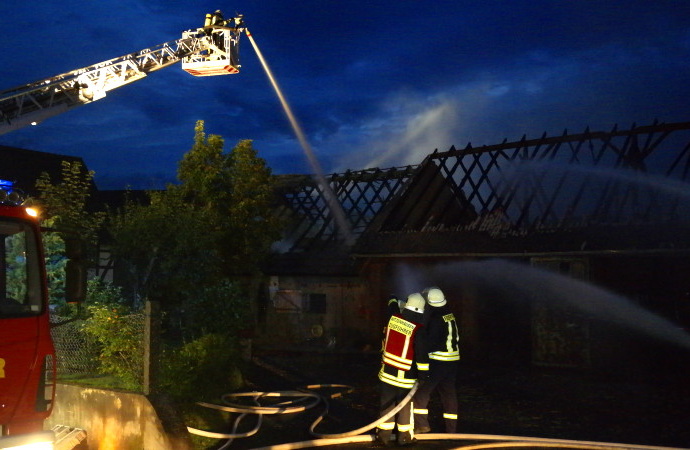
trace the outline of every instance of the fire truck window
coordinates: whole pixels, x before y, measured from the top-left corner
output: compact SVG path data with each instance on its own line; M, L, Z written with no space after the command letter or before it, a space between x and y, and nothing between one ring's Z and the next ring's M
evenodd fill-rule
M33 315L41 313L41 305L38 264L35 238L30 228L20 223L1 223L0 228L0 235L2 239L0 243L0 287L0 316L4 317Z

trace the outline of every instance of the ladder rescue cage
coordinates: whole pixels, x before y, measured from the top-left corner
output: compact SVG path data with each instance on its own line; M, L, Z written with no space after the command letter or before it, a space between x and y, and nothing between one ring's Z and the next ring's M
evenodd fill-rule
M216 27L205 30L210 39L210 43L202 50L188 55L182 58L182 69L195 76L208 76L232 74L239 73L239 42L240 30L235 28L223 27ZM183 32L183 39L186 39L197 34L197 29Z

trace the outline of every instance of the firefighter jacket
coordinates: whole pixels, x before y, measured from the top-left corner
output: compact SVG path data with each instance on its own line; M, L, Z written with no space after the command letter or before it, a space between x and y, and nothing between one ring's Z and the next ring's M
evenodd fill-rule
M393 315L401 313L399 301L396 296L390 296L387 303L386 312L386 318L385 316L386 324L383 328L382 333L381 352L383 352L385 348L385 342L387 330L388 322Z
M420 333L422 314L405 309L401 314L394 314L390 319L386 328L382 356L382 366L378 376L381 381L402 388L411 389L416 381L421 370L427 375L429 369L428 354L424 333Z
M440 307L429 307L432 311L427 328L427 339L430 359L441 361L456 361L460 359L459 344L459 333L456 319L454 315L450 310L448 306L445 305Z

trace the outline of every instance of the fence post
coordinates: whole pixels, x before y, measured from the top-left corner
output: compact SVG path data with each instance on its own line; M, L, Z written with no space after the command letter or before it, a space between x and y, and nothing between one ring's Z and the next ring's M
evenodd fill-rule
M157 383L158 367L157 362L160 352L160 306L158 302L147 300L145 304L145 320L144 343L144 357L143 390L146 396L156 391L157 387Z

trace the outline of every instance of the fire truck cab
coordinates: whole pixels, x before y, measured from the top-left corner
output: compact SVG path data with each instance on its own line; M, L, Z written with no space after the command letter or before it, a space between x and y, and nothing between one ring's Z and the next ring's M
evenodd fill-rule
M40 227L35 211L22 205L22 196L8 181L0 180L0 428L0 449L10 448L25 449L52 448L53 436L52 431L43 431L43 422L51 413L55 390L55 352L50 333L47 286Z

